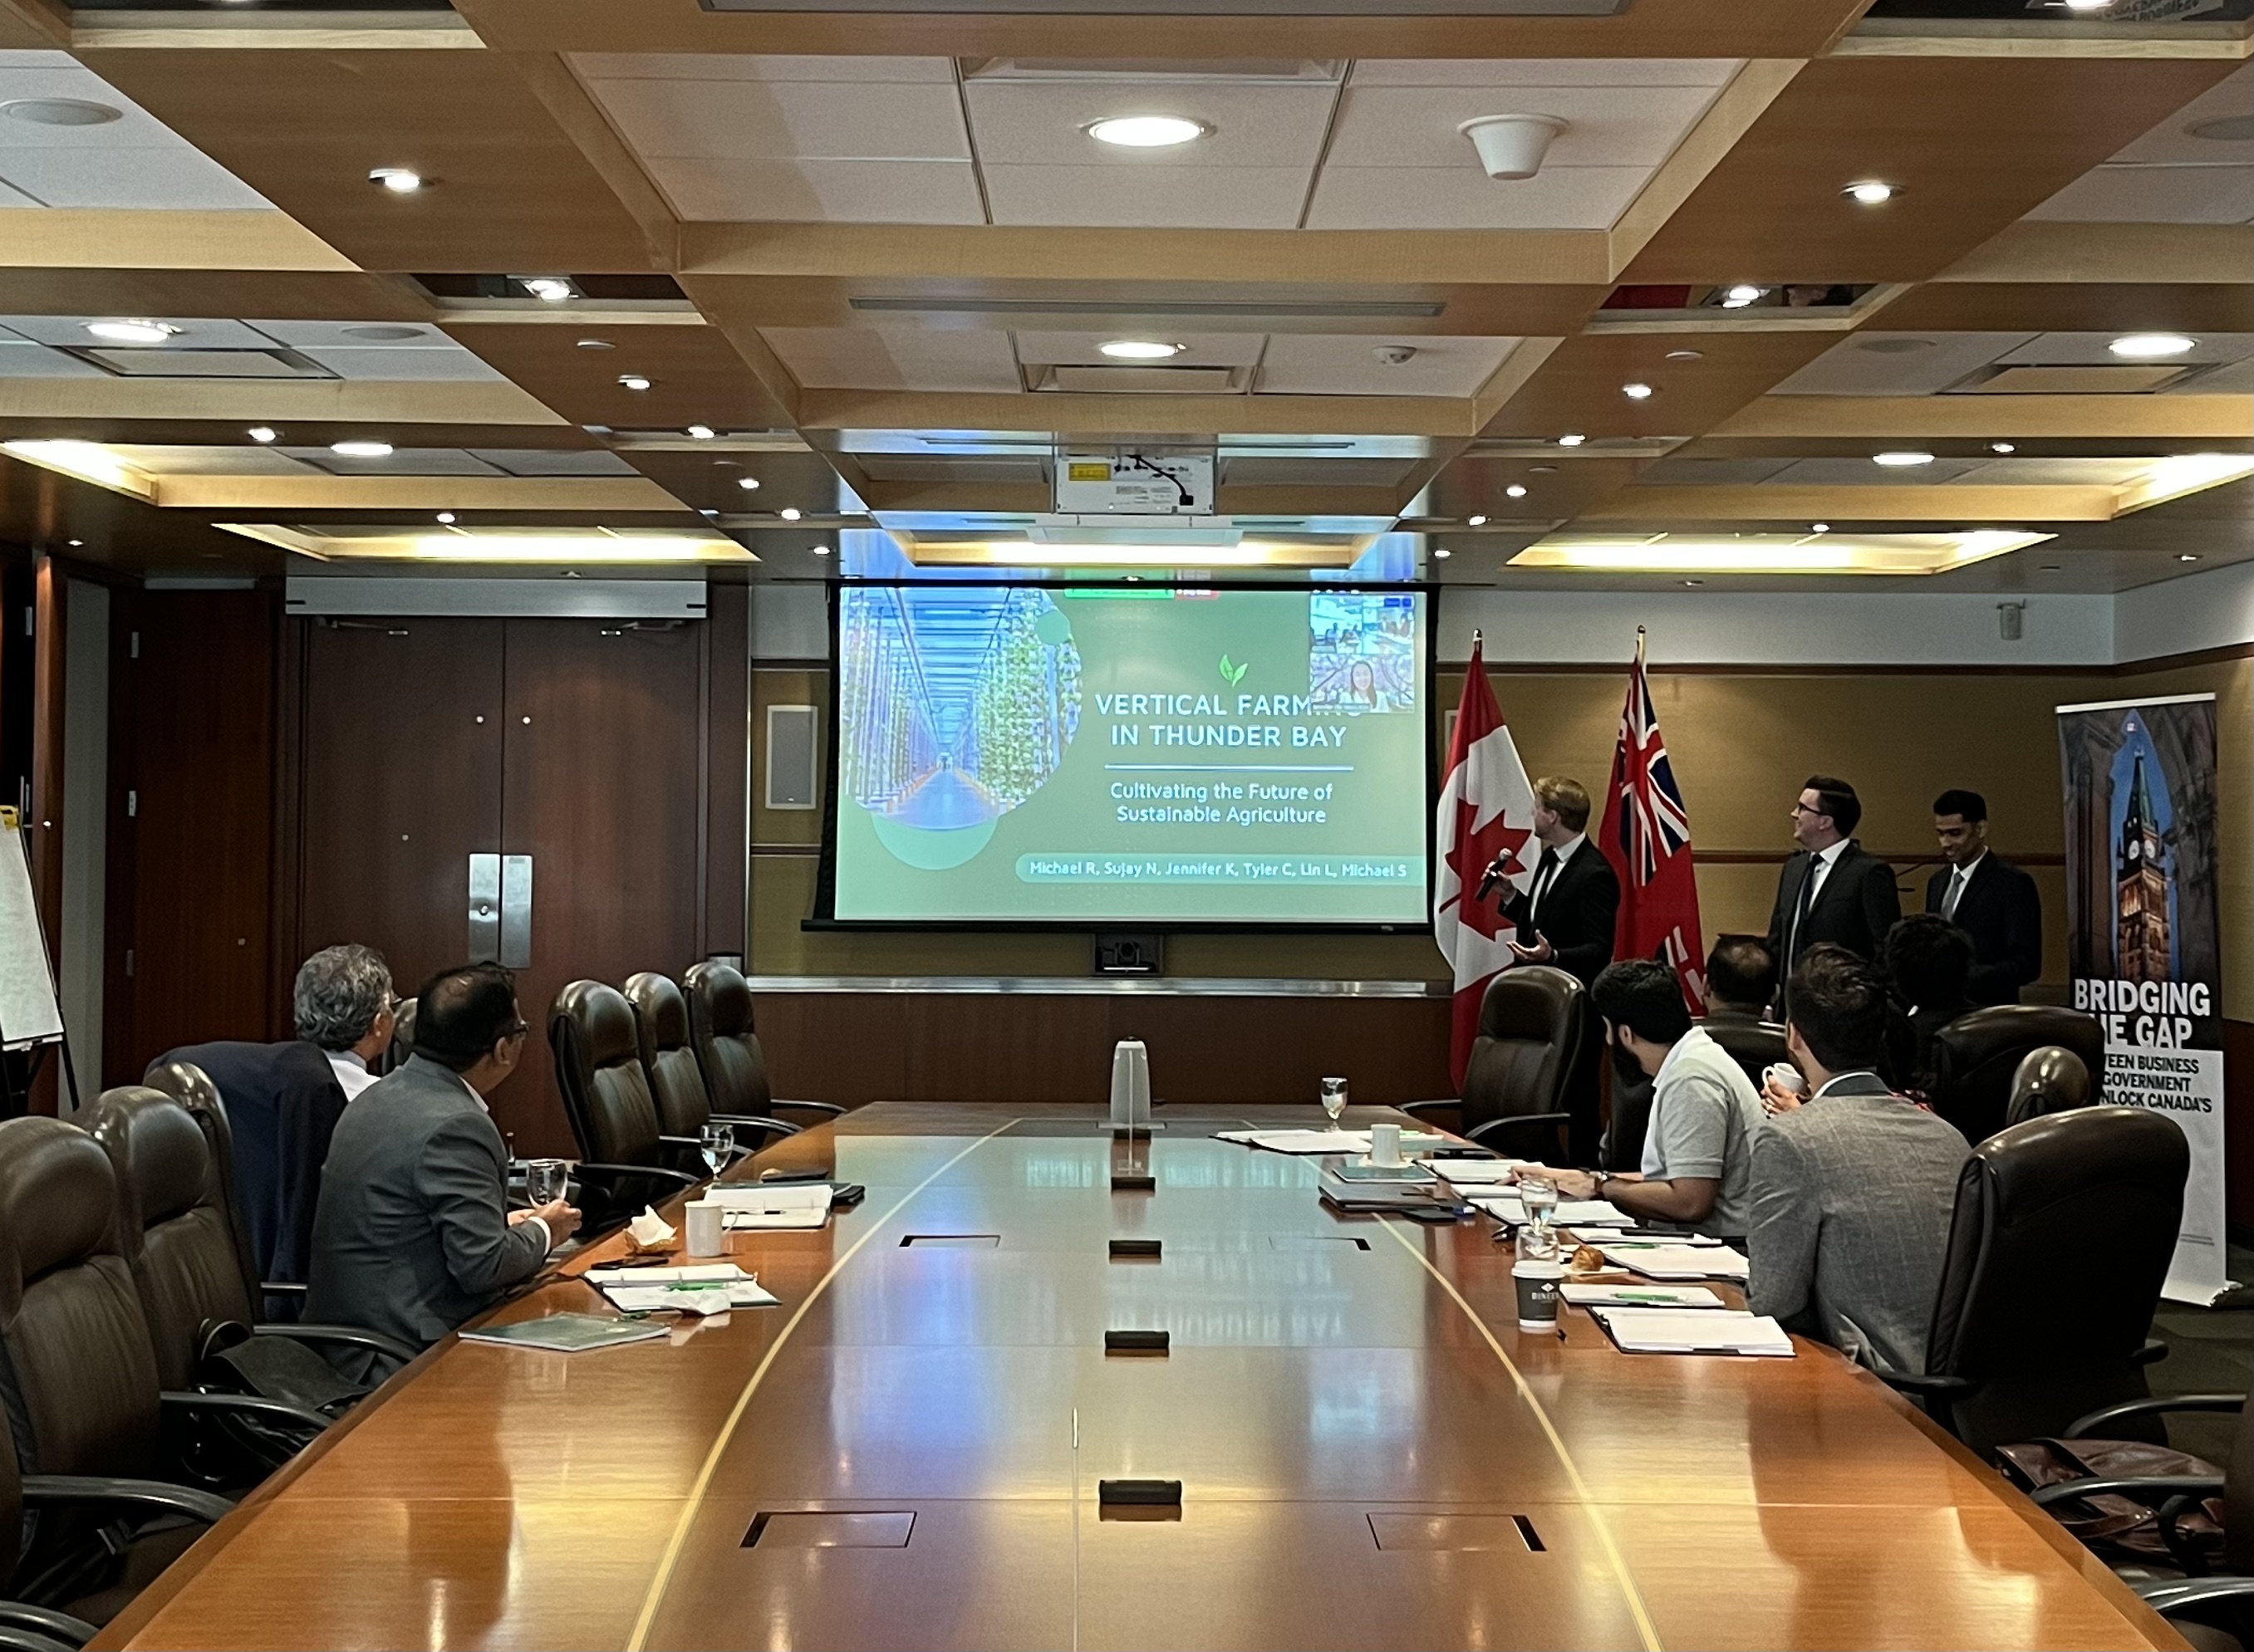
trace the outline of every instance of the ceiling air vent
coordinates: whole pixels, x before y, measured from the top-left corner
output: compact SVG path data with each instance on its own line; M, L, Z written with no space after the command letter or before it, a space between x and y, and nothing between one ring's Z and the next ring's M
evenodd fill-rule
M1984 371L1982 374L1953 387L1952 394L2142 394L2159 390L2199 369L2180 364L2140 364L2133 365L2007 365Z
M1027 370L1032 390L1075 393L1169 394L1243 394L1249 388L1250 374L1249 368L1221 366L1117 366L1068 365Z
M271 380L332 380L340 376L309 358L291 349L191 349L176 345L164 347L107 346L62 346L67 352L120 377L144 379Z

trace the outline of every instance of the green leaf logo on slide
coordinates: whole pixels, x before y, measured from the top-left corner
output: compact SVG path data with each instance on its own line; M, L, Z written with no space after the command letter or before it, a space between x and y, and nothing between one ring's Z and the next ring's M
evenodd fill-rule
M1241 683L1250 667L1248 663L1233 663L1225 652L1218 661L1218 669L1222 680L1233 687Z

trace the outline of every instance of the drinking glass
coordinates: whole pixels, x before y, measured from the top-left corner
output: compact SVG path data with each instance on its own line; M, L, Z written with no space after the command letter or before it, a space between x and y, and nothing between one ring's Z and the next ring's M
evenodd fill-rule
M700 1129L699 1146L701 1154L711 1175L717 1175L731 1157L734 1145L732 1127L724 1123L707 1122Z
M568 1167L564 1160L553 1158L538 1158L526 1161L526 1189L528 1201L536 1209L556 1202L565 1197L568 1182Z
M1342 1077L1330 1077L1320 1079L1320 1103L1334 1131L1340 1128L1340 1119L1348 1105L1348 1080Z
M1518 1184L1521 1201L1528 1216L1528 1226L1544 1234L1550 1233L1559 1199L1558 1188L1554 1181L1521 1177Z

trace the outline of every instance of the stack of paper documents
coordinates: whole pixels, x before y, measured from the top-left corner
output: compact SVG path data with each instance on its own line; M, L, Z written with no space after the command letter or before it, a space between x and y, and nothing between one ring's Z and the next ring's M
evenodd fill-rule
M1659 1307L1621 1307L1592 1308L1623 1353L1706 1353L1791 1357L1796 1351L1788 1336L1773 1317L1732 1310L1686 1311Z
M1634 1218L1603 1200L1560 1201L1551 1219L1555 1224L1607 1228L1634 1226ZM1525 1224L1530 1219L1520 1197L1516 1194L1483 1196L1469 1195L1480 1208L1510 1226Z
M1614 1240L1601 1242L1598 1247L1606 1261L1651 1278L1664 1279L1693 1279L1712 1278L1743 1279L1748 1275L1747 1258L1728 1245L1687 1244L1671 1241L1641 1241Z
M1561 1286L1561 1295L1568 1304L1587 1307L1638 1307L1683 1309L1723 1309L1726 1305L1722 1298L1704 1286L1568 1281Z
M640 1314L668 1309L700 1315L724 1312L731 1308L775 1306L779 1300L734 1263L722 1263L671 1267L594 1268L583 1276L623 1313Z
M1368 1131L1295 1129L1278 1131L1237 1131L1216 1133L1217 1140L1273 1152L1303 1155L1340 1154L1368 1156L1371 1150L1371 1139ZM1401 1143L1405 1155L1442 1145L1446 1139L1437 1133L1403 1129Z
M1432 1162L1432 1168L1440 1177L1456 1185L1492 1188L1509 1182L1518 1166L1528 1161L1512 1159L1452 1159L1435 1158Z
M834 1189L830 1182L811 1183L714 1183L708 1187L706 1196L722 1204L724 1230L819 1229L828 1218Z

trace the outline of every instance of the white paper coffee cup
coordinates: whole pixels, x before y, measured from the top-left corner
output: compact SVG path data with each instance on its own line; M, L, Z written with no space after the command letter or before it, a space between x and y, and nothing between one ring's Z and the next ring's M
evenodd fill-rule
M1371 1127L1371 1162L1377 1167L1397 1167L1403 1163L1401 1126L1390 1123L1377 1123Z
M1512 1272L1516 1292L1519 1329L1536 1333L1555 1330L1558 1318L1560 1286L1566 1272L1562 1262L1521 1259L1514 1265Z
M686 1248L690 1255L698 1257L716 1257L721 1255L724 1248L723 1205L717 1200L703 1199L689 1202L685 1207Z

